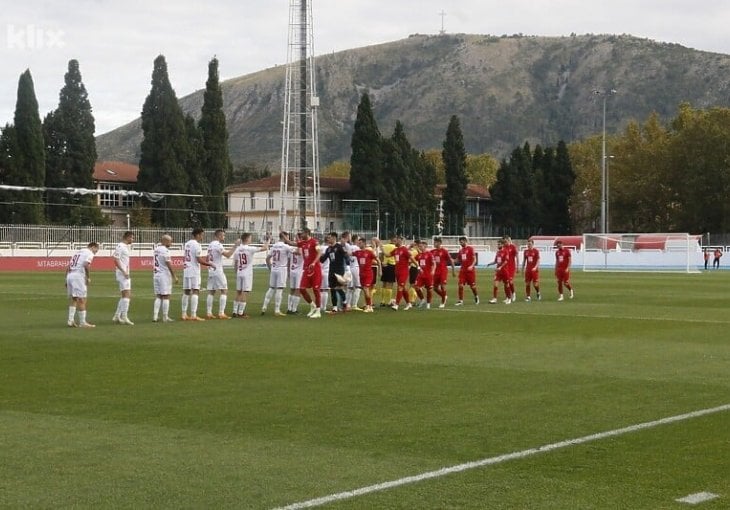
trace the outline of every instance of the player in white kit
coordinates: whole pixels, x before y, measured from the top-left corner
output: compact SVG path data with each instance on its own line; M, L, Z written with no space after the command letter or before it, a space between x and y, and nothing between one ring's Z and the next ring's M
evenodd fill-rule
M130 306L131 296L130 255L130 247L134 240L134 234L130 231L125 231L113 254L115 266L115 275L121 295L116 310L112 319L114 323L129 325L135 325L128 317L128 311Z
M169 248L172 242L171 236L167 235L163 235L160 240L160 244L156 245L153 255L153 287L155 296L156 296L153 307L153 322L158 322L160 310L162 311L162 322L174 322L169 316L170 298L172 293L173 279L176 284L178 279L173 270Z
M300 290L299 291L303 268L303 258L298 248L296 248L290 253L289 268L289 284L290 290L288 298L287 315L296 315L298 306L301 299ZM301 239L300 234L297 234L297 241Z
M184 247L184 261L183 284L182 309L182 320L199 321L206 320L197 316L197 310L199 302L199 294L201 282L200 266L214 267L214 265L208 262L202 254L202 249L200 242L202 241L204 230L199 227L193 228L191 239L187 241ZM190 315L188 315L188 304L190 308Z
M229 319L232 318L225 314L225 310L227 302L227 280L223 266L223 257L230 258L236 248L234 246L226 250L223 244L225 237L225 230L219 229L214 232L214 240L209 244L207 252L207 261L215 266L215 268L209 268L208 273L207 287L208 293L206 304L206 319ZM218 315L213 315L213 309L214 299L216 291L220 291Z
M86 321L86 312L88 285L90 282L90 266L96 253L98 252L99 244L95 242L90 242L87 247L79 250L71 257L66 275L66 283L67 293L69 300L67 324L70 327L92 328L96 326ZM74 320L77 313L79 319L78 323Z
M252 289L253 283L253 265L255 253L262 251L267 251L269 247L269 243L268 238L262 247L250 246L252 235L248 233L241 234L240 244L235 249L233 256L236 269L236 287L237 293L233 308L233 318L249 318L245 311L247 301L247 297Z
M273 296L274 298L274 316L285 316L281 311L281 305L283 294L283 290L287 282L289 260L291 253L296 249L282 241L289 236L286 232L279 233L279 240L271 246L267 255L266 262L270 272L270 278L269 287L264 298L261 314L264 315Z
M344 231L341 236L343 246L347 254L350 258L349 264L346 269L350 271L351 277L347 285L346 294L346 309L350 310L363 311L358 305L361 292L360 271L357 259L352 254L359 249L357 245L358 236L351 236L350 232Z

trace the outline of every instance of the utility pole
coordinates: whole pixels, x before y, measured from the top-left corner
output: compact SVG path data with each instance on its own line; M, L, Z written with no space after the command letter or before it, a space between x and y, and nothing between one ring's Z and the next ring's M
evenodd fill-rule
M445 35L444 19L447 14L446 13L443 9L439 14L439 15L441 18L441 29L439 33L439 35Z
M319 103L316 88L311 0L290 0L289 30L285 86L280 194L281 200L279 219L279 229L287 229L288 210L297 211L299 222L298 228L318 228L320 208L319 162L317 120L317 110ZM313 225L308 224L308 213L312 215Z

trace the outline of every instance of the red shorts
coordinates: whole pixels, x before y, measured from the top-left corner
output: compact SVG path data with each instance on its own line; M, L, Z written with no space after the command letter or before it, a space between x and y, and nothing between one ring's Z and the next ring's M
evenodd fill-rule
M301 289L306 289L310 288L314 289L318 289L321 287L322 279L322 273L320 267L316 264L313 271L307 268L303 271L299 287Z
M494 277L494 281L497 282L504 282L509 281L507 275L506 271L504 269L500 269L495 271Z
M459 285L467 285L471 286L476 284L476 272L474 269L470 270L466 270L462 269L459 273L458 280Z
M361 287L365 288L368 287L372 287L374 284L374 273L371 271L365 272L361 269L359 274Z
M415 286L420 288L421 287L432 288L434 280L430 273L419 272L419 274L416 279Z
M509 279L509 280L513 280L516 273L516 266L512 267L508 266L506 269L506 273Z
M444 269L442 270L436 269L433 276L433 282L434 286L446 285L448 280L448 269Z
M406 269L400 270L396 267L396 284L399 286L405 286L407 282L408 284L409 278L409 269L408 267L404 268Z
M558 281L567 282L569 281L570 277L570 272L569 270L565 270L557 269L555 273Z
M539 270L535 269L533 270L526 270L524 274L526 283L539 282Z

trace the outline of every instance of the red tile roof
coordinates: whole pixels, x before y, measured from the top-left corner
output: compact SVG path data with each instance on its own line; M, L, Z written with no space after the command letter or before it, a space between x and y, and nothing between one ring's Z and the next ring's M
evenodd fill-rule
M129 183L136 183L139 170L139 166L128 163L119 161L97 161L94 167L93 177L94 181L120 182Z
M466 191L466 198L488 199L486 200L492 199L488 189L481 185L472 183L468 183ZM437 184L436 195L438 196L442 196L446 186L445 184Z

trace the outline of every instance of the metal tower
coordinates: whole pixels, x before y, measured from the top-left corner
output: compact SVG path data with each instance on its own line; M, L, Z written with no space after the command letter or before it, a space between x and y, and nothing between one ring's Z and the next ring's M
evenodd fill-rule
M297 212L299 219L299 228L308 227L314 229L318 228L320 213L320 191L317 116L319 101L316 90L314 59L313 28L311 0L290 0L289 19L288 50L285 83L284 111L282 145L280 229L294 228ZM313 223L308 225L308 215L312 218ZM287 215L291 216L287 226Z

